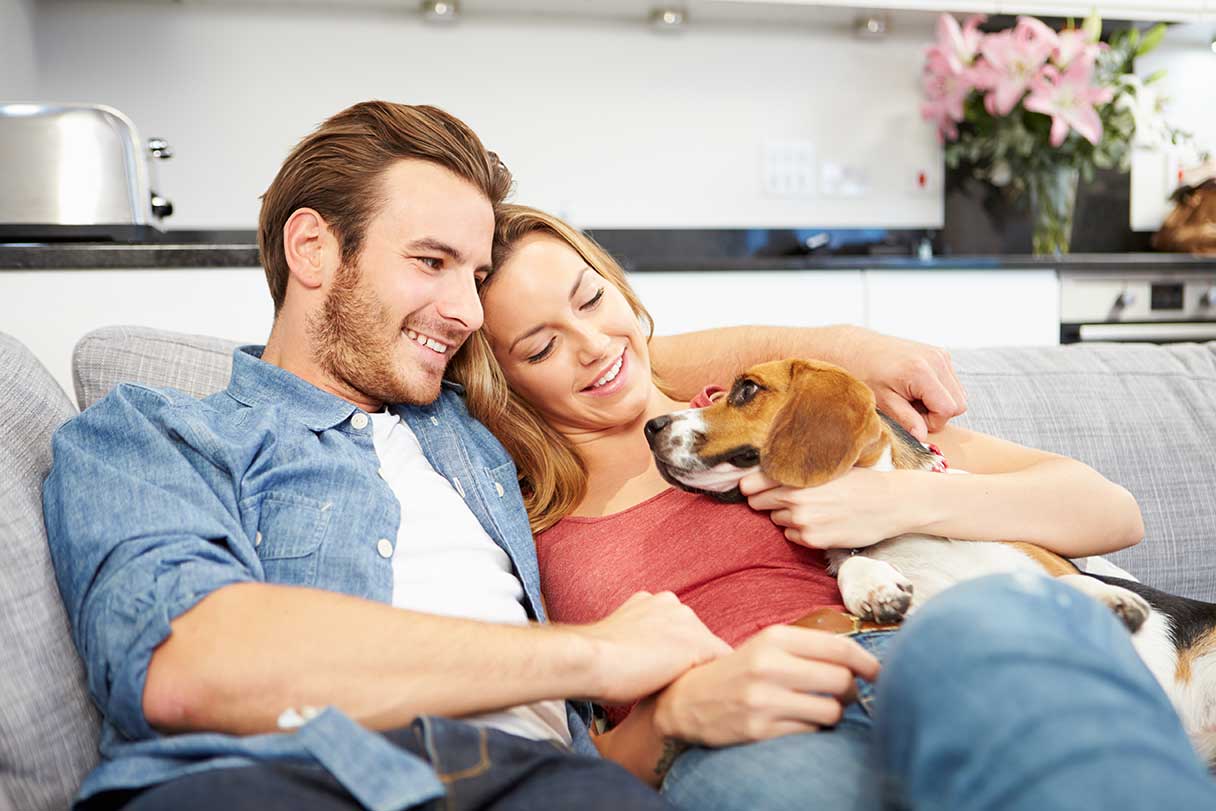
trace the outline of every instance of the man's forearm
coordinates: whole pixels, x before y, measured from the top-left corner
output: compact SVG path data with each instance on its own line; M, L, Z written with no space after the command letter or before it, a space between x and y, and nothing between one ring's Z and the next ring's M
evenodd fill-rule
M411 612L339 594L307 588L248 583L220 588L172 623L172 635L153 653L142 702L149 723L165 732L206 731L249 734L278 730L277 719L286 709L334 705L370 729L398 728L421 714L461 716L547 699L591 695L596 691L594 643L572 630L560 627L498 625Z
M840 347L854 327L839 325L822 327L784 327L750 326L728 327L669 336L655 336L650 344L652 366L670 395L678 399L690 400L707 385L714 383L725 385L742 370L759 363L791 357L800 357L840 363Z

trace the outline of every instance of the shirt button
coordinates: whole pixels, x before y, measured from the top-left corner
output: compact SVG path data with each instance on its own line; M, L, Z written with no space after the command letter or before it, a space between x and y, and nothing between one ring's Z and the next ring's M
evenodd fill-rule
M262 533L259 531L255 533L254 543L255 547L261 545L263 538Z
M351 425L357 430L362 430L367 426L369 419L367 415L361 412L354 415L351 419Z
M503 487L501 483L495 481L495 489L499 498L503 497L505 492Z
M436 426L440 425L439 424L439 421L435 416L431 416L430 419L432 424Z
M383 479L387 479L386 471L384 467L379 467L377 471L378 475Z
M458 493L462 498L465 498L465 492L459 478L453 477L451 481L454 487Z
M393 553L393 544L388 539L382 538L377 543L377 551L381 557L387 559L391 557Z

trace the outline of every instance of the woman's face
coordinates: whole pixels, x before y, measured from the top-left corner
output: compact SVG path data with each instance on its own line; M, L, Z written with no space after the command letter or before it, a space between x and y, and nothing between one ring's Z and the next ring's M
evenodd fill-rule
M589 266L577 252L561 240L546 234L532 234L519 241L509 259L497 269L483 296L484 328L493 352L512 388L560 431L595 431L629 424L644 415L652 387L649 357L642 326L619 289Z

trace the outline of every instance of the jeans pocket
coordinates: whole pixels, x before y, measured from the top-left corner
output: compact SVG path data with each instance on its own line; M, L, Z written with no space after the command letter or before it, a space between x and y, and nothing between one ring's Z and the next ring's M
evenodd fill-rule
M415 729L419 734L433 769L445 785L461 780L473 778L483 775L492 768L486 729L466 723L436 717L422 716L415 723Z

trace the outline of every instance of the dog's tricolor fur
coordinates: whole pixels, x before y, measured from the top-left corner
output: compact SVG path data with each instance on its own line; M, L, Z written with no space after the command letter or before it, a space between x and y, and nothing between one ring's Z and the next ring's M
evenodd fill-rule
M660 472L672 485L727 501L743 501L737 482L747 474L758 470L784 485L808 487L825 483L860 465L879 470L934 468L935 455L877 408L871 390L843 369L818 361L786 360L754 366L736 380L727 395L706 408L685 410L649 421L645 430ZM960 581L992 573L1021 572L1053 575L1110 606L1133 633L1134 646L1171 698L1200 753L1210 765L1216 765L1216 605L1170 595L1135 582L1083 574L1070 561L1032 544L964 541L908 533L859 550L828 550L829 571L837 575L845 607L861 618L893 623L945 588Z

